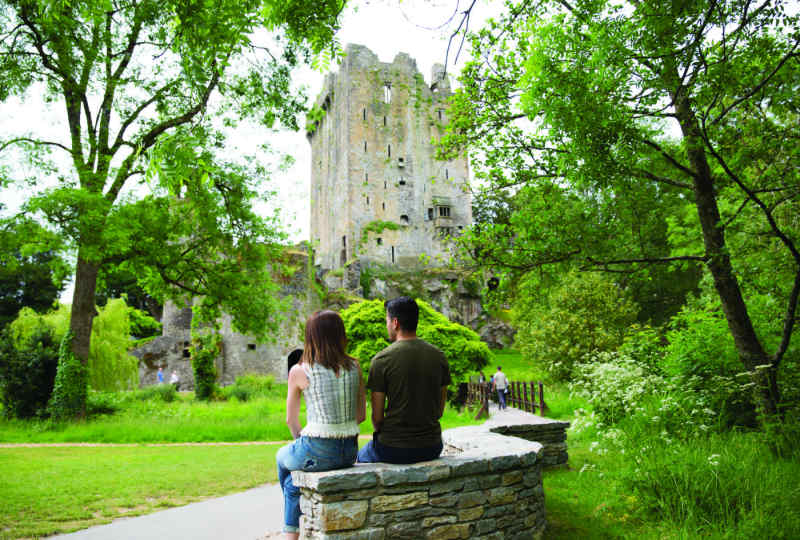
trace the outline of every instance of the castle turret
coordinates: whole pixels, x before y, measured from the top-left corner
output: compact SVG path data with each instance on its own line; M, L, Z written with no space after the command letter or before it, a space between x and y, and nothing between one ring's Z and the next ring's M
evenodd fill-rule
M325 270L333 270L357 261L361 265L378 264L409 269L419 265L421 258L434 265L447 263L450 257L448 238L457 235L471 223L471 199L467 189L468 169L466 156L447 162L435 161L432 140L440 138L448 121L446 100L452 93L443 65L434 65L431 84L427 84L410 55L399 53L391 63L382 63L372 51L361 45L348 45L339 73L328 75L316 104L318 115L308 134L312 150L311 193L311 239L316 247L315 263Z

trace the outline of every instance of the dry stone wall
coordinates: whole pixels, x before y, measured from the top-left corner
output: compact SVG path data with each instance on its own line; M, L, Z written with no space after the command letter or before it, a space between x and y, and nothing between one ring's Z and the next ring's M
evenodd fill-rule
M293 472L293 482L301 489L301 539L361 539L380 540L394 538L467 539L540 539L545 527L545 510L542 483L542 458L544 447L540 443L493 433L482 426L469 426L474 429L457 428L443 432L446 451L441 459L412 465L360 464L348 469L318 473Z

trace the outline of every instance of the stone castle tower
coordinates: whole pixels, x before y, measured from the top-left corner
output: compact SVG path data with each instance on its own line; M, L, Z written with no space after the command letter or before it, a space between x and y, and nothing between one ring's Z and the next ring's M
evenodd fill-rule
M316 250L315 263L323 271L334 270L357 263L356 267L373 264L412 269L423 259L435 266L448 262L450 255L447 239L471 224L471 198L467 189L468 167L466 156L447 162L435 161L432 140L440 138L448 122L447 99L451 94L449 82L442 66L434 65L431 84L427 84L409 55L400 52L391 63L381 63L373 52L363 46L350 44L337 74L327 74L321 94L316 101L317 121L309 127L307 135L312 149L310 238Z

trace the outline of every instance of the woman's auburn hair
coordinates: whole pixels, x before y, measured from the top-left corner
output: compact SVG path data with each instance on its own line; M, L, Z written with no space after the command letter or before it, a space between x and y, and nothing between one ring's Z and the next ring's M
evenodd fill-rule
M319 364L334 371L338 374L340 368L348 369L357 366L359 361L347 355L345 351L347 342L343 320L337 312L330 310L322 310L312 313L306 321L305 330L305 342L301 361L308 365Z

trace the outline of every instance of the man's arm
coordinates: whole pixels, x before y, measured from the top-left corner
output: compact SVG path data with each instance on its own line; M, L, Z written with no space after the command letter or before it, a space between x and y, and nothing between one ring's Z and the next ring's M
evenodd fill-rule
M385 402L386 394L382 392L372 391L371 394L371 400L372 412L371 417L373 426L375 432L379 432L384 418Z
M444 409L445 409L448 392L447 386L441 387L440 406L438 417L440 419L443 415Z

